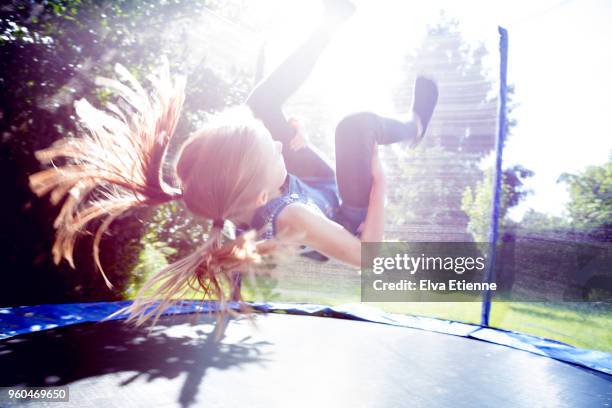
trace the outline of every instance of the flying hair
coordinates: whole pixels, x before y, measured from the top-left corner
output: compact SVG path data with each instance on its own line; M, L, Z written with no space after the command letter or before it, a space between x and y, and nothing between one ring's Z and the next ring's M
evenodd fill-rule
M30 189L39 197L48 194L53 205L63 204L53 224L56 231L52 252L55 265L64 259L76 270L73 254L76 239L90 221L99 218L103 220L95 232L93 243L94 261L108 287L114 288L101 266L99 245L102 237L116 218L130 210L142 206L154 206L182 198L189 209L212 220L224 220L236 212L239 205L250 200L250 190L244 186L255 184L253 177L262 171L264 163L258 160L252 134L262 136L262 125L237 124L235 131L226 126L219 131L210 128L193 136L183 144L176 167L182 172L181 189L167 185L162 176L163 164L181 112L185 97L185 77L171 79L168 60L163 59L159 73L147 76L153 88L149 94L125 67L118 64L114 68L119 79L96 78L96 84L107 88L119 97L120 103L106 103L106 110L97 109L84 99L75 102L76 113L85 131L76 137L59 139L49 147L35 152L35 157L42 163L51 167L29 176ZM234 239L224 239L223 228L216 224L208 233L208 239L190 254L153 274L141 287L133 303L108 317L127 314L127 321L139 326L152 318L154 326L161 314L189 292L196 291L202 294L202 299L218 300L220 312L233 312L225 306L230 292L235 289L232 274L252 271L252 266L261 263L278 248L276 241L255 241L255 230ZM202 150L215 151L224 147L230 148L235 145L246 146L242 156L253 155L254 168L234 180L229 176L219 181L214 177L191 176L190 156L194 164L203 162ZM207 207L196 207L202 194L213 194L220 196ZM64 165L56 163L62 157ZM91 197L94 192L98 193L95 199Z

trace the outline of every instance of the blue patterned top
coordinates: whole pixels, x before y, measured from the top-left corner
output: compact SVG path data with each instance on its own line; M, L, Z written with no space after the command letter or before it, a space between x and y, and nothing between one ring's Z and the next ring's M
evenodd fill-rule
M259 239L271 239L276 235L277 231L276 221L279 214L287 205L297 202L303 203L322 215L333 220L339 207L340 200L337 185L335 180L315 178L311 179L305 178L299 178L289 173L284 183L281 187L282 195L271 200L267 203L256 210L251 223L251 227L259 231Z
M271 200L256 210L250 225L237 225L236 230L236 237L253 228L258 231L257 239L272 239L277 233L276 221L281 211L291 203L304 203L318 213L332 220L336 218L340 204L340 197L336 180L316 178L299 178L289 172L281 188L282 195ZM324 255L305 246L302 246L303 251L299 252L302 256L323 262L329 259Z

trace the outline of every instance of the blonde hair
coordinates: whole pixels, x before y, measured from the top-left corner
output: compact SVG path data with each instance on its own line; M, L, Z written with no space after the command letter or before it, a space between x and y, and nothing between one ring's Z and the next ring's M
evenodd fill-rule
M56 265L64 258L74 269L73 252L76 238L89 222L99 217L106 217L95 233L93 245L94 260L108 287L112 288L99 260L99 244L103 234L118 216L135 207L158 205L176 199L183 199L188 209L195 214L214 220L231 219L253 203L264 187L268 168L261 138L270 137L265 127L244 108L231 110L214 118L212 122L189 137L181 146L175 168L181 188L170 187L162 177L162 165L179 118L184 99L185 78L170 79L168 62L164 60L159 74L148 77L154 88L150 95L124 67L116 65L115 70L120 80L97 78L96 83L114 91L129 106L122 108L112 103L107 103L107 111L98 110L85 100L75 102L76 113L87 131L78 137L61 139L48 148L35 152L36 157L43 163L53 166L30 176L30 188L40 197L50 192L51 202L56 205L66 198L53 226L58 230L52 251ZM226 289L232 290L235 280L230 276L238 267L242 271L250 271L249 266L259 263L276 248L276 242L255 242L255 232L251 231L235 240L224 240L221 226L210 229L208 240L189 255L161 269L144 283L132 304L110 316L127 313L128 321L140 326L153 316L153 326L161 314L189 290L201 291L203 299L215 299L219 301L221 312L231 312L226 306ZM95 190L103 193L104 199L88 200L89 194ZM60 157L68 158L67 164L58 167L53 161Z
M261 141L265 138L271 138L270 134L261 122L253 117L247 107L235 107L227 110L215 116L208 125L197 131L184 142L180 150L176 164L176 173L182 187L184 201L188 209L199 216L215 220L233 219L255 202L258 194L266 187L269 168L269 158Z

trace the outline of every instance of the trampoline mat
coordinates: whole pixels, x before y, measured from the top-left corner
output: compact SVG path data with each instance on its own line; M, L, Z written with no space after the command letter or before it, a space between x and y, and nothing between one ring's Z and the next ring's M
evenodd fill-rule
M247 319L232 319L218 343L211 334L213 317L203 314L164 316L150 335L143 329L134 329L119 321L76 325L22 335L0 342L0 387L69 385L70 403L37 402L36 406L115 407L132 406L155 407L189 406L220 407L424 407L441 406L464 407L596 407L609 405L612 400L612 383L609 377L548 358L490 343L437 333L360 321L280 314L257 315L255 328Z

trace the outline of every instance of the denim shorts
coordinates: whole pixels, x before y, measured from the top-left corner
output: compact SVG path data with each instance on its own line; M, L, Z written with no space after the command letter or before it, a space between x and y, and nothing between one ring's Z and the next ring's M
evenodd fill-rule
M353 207L343 204L337 205L340 201L338 188L335 180L313 181L303 177L303 180L310 185L318 189L321 194L328 197L327 202L336 204L336 207L333 212L329 218L341 225L352 234L356 236L361 235L356 231L365 219L367 212L367 207Z
M359 237L360 233L357 230L363 221L364 223L367 213L368 208L356 207L350 207L346 205L340 205L334 217L334 221L341 225L350 232L354 235Z

